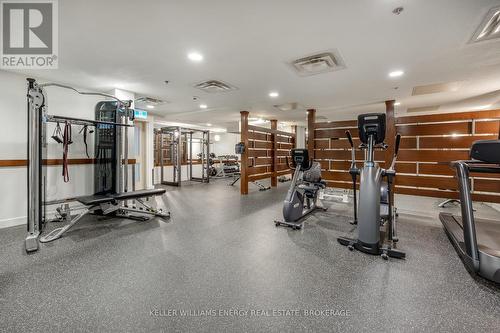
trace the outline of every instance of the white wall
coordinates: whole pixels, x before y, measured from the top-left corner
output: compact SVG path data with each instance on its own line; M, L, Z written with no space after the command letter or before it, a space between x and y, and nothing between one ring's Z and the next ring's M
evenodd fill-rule
M240 134L228 133L210 133L212 145L210 146L211 152L215 152L216 156L223 155L235 155L235 146L240 140ZM216 142L215 139L215 135L220 135L220 141Z
M302 126L297 126L296 141L296 148L306 148L306 144L305 146L306 140L306 135L305 130L306 132L306 127Z
M27 123L26 96L26 76L4 71L0 71L0 116L3 121L3 125L0 134L0 160L7 160L18 159L23 160L27 158ZM0 171L0 198L0 228L25 223L26 219L27 201L26 195L27 184L26 180L27 174L27 167L2 167ZM83 195L93 194L93 165L69 165L70 183L64 183L62 176L62 166L47 167L47 200L52 200ZM94 119L94 105L103 98L79 95L69 90L55 87L46 87L48 114ZM72 131L73 143L69 149L69 158L86 158L82 135L79 134L80 126L73 126ZM55 124L48 124L47 131L48 148L47 153L49 159L55 158L62 159L62 146L51 139ZM93 134L88 134L89 155L93 158ZM132 134L129 139L131 144L133 140ZM41 78L38 82L46 82Z

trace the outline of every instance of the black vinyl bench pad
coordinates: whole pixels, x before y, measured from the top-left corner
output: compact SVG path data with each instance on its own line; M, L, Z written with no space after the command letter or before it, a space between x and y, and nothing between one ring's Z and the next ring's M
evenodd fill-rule
M85 205L89 206L112 202L116 200L121 201L126 200L137 199L147 197L155 196L164 194L167 191L164 189L144 189L146 190L141 190L125 192L117 194L95 195L79 197L77 201Z

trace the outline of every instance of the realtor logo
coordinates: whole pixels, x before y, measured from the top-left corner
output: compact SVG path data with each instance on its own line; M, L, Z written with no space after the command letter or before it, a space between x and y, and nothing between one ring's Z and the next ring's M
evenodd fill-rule
M0 3L0 16L2 20L1 29L1 63L0 67L6 69L56 69L58 65L58 49L57 0L2 0Z

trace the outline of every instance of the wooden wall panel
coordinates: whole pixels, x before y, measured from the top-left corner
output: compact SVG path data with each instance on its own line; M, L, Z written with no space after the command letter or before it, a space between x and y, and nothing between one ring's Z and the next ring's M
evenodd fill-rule
M344 171L324 171L326 172L322 172L322 179L326 180L339 181L352 181L351 175L348 172Z
M316 159L344 160L349 161L351 160L351 150L316 150L315 153ZM376 161L384 161L384 151L377 150L374 155ZM362 161L364 158L364 152L357 149L356 154L356 160Z
M404 173L409 174L416 174L417 172L417 164L415 163L407 163L397 162L395 168L396 169L398 174Z
M328 139L325 139L321 140L314 140L314 143L315 149L329 149L330 147L330 140Z
M268 155L268 150L263 150L249 149L248 154L249 157L267 157Z
M486 179L474 178L473 187L474 192L478 191L483 192L485 192L500 193L500 180L496 179L495 180L491 179Z
M404 161L427 162L448 162L456 160L463 160L467 159L469 155L468 151L446 150L405 150L403 149L399 151L398 157L398 161Z
M443 113L430 115L410 116L400 117L396 118L396 124L428 123L435 122L444 122L465 120L482 119L500 118L500 108L499 110L477 111L454 113Z
M472 122L461 122L457 123L433 124L404 125L397 126L397 132L403 136L416 136L433 135L437 135L468 134L472 134Z
M455 171L447 164L422 163L419 163L419 174L434 175L444 175L453 176L455 175Z
M278 143L277 145L278 149L286 149L290 150L294 148L294 144L292 143Z
M276 140L278 141L276 142L283 143L293 143L293 138L289 137L281 136L277 136Z
M28 165L28 160L0 160L0 167L23 167ZM95 164L96 160L92 158L72 158L68 160L68 165L84 165ZM41 161L43 165L52 166L58 166L63 165L63 159L45 159ZM128 159L128 165L136 164L136 159Z
M419 138L419 149L428 148L455 148L469 149L474 141L481 140L488 140L495 139L498 137L495 135L491 135L487 136L463 136L431 137L423 137Z
M263 141L250 141L250 144L251 148L267 149L271 149L273 148L272 143L273 142Z
M287 133L276 129L277 121L273 119L271 122L272 128L265 128L249 125L246 128L246 135L242 133L242 137L248 137L248 148L246 153L248 157L247 171L248 177L248 181L253 181L267 178L271 178L272 186L276 186L277 182L275 181L277 176L292 172L286 163L286 156L289 156L291 149L293 149L295 141L295 133Z
M270 165L272 162L272 158L268 157L266 158L255 158L254 160L254 164L252 164L258 166L263 165Z
M397 175L395 185L416 187L435 188L445 190L457 190L458 185L456 180L452 177L425 176L402 175Z
M352 180L351 182L333 181L327 180L326 182L328 187L332 187L344 189L352 189ZM359 190L359 183L357 187Z
M450 167L449 162L456 160L469 160L469 149L473 142L479 140L490 140L497 139L500 125L500 110L487 111L469 112L401 117L395 118L395 130L403 136L401 142L396 169L398 173L396 180L396 192L400 193L445 198L458 198L457 183L455 177L455 170ZM350 184L347 171L351 165L350 158L350 146L345 137L345 131L350 130L356 146L360 143L357 137L357 124L356 120L345 121L316 123L314 126L315 132L314 152L315 158L320 160L321 165L329 186L334 186L342 188L350 188ZM473 200L496 202L500 202L500 175L472 173L473 181ZM356 154L357 166L361 167L364 156L363 152L357 150ZM376 160L384 161L383 151L376 154ZM384 163L379 163L383 167Z
M345 138L346 139L342 138L338 139L335 138L331 139L330 140L330 148L333 149L351 149L351 147L349 141ZM360 140L358 138L354 138L353 140L355 148L356 146L357 148L360 144Z
M325 128L340 128L338 127L345 128L356 128L357 126L357 120L348 120L346 121L337 121L327 122L315 123L315 127L316 129Z
M455 170L450 167L449 163L455 160L469 160L469 149L474 141L488 139L497 139L499 120L487 121L482 121L488 118L500 117L500 110L493 111L456 113L435 115L405 117L396 119L396 124L409 124L396 126L399 132L416 139L418 149L409 150L401 149L398 161L414 161L418 172L413 176L397 176L396 181L397 187L395 192L417 195L442 197L447 198L458 198L457 189L458 185L455 176ZM475 193L479 191L500 193L500 188L495 180L487 180L476 178L480 174L472 174ZM498 197L476 193L473 198L477 199L496 202ZM491 175L495 178L500 178L499 175Z
M289 170L289 168L287 164L277 164L277 171L288 170Z
M250 140L254 140L269 141L270 139L270 135L265 133L255 132L253 132L249 131L249 138Z
M349 129L327 129L315 130L315 137L316 139L325 138L346 138L346 133L345 135L346 130L351 130L349 131L353 132L358 130L355 128L351 128Z
M256 167L250 167L248 168L249 172L249 175L259 174L264 173L269 171L268 168L268 166L260 166Z
M478 134L498 134L500 122L498 120L496 121L477 121L475 125L475 133Z
M277 156L283 157L284 156L290 156L290 150L277 150L276 152Z

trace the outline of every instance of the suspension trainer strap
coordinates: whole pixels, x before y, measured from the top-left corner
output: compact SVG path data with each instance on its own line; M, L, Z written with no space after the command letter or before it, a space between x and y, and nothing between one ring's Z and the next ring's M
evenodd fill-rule
M68 160L68 156L69 146L72 142L71 137L71 125L70 123L66 121L65 124L63 138L63 168L62 173L64 180L65 183L69 182L70 178L69 179Z
M87 137L88 131L88 126L86 125L84 125L80 131L80 133L83 133L83 139L85 146L85 150L87 158L90 158L88 151Z
M54 130L52 137L52 139L58 143L62 143L63 142L62 137L62 133L61 128L59 122L57 122L57 124Z

